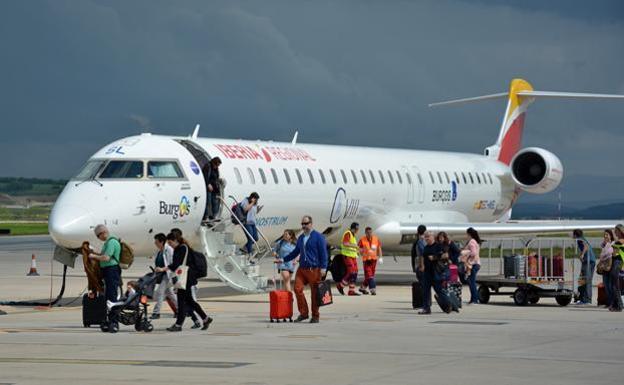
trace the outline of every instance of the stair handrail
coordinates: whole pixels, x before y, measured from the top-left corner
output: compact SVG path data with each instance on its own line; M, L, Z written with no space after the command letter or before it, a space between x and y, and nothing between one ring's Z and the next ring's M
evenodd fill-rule
M257 260L258 262L265 258L267 254L272 251L272 247L270 242L269 241L259 228L256 228L257 232L266 244L267 248L267 249ZM236 197L231 194L227 197L234 201L234 203L239 204L240 202ZM257 242L254 241L257 247L258 251L260 250L260 247ZM254 257L258 254L256 253L255 252ZM247 232L246 230L246 234L250 234ZM251 239L253 239L252 236Z
M256 251L252 254L249 257L250 260L256 257L256 256L260 249L260 247L256 241L247 230L243 224L230 208L227 206L227 202L220 196L218 196L218 199L222 202L224 207L230 212L231 216L232 219L233 217L250 240L251 239L256 246Z

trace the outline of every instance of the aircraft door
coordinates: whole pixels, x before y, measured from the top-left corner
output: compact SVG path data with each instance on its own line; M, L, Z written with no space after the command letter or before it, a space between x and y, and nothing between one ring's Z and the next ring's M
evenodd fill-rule
M412 177L410 174L409 168L405 166L402 166L402 171L405 177L407 186L407 204L413 204L414 200L414 182Z
M210 161L211 158L207 152L199 145L190 140L179 140L178 142L188 150L194 158L198 164L199 169L202 174L204 178L205 186L205 190L202 195L207 196L207 175L204 175L203 171L205 167ZM220 187L221 196L224 196L224 185L222 184L218 187ZM204 209L210 204L206 198ZM220 212L215 216L220 217L221 213ZM223 210L222 204L219 211Z
M420 204L424 203L425 193L423 176L422 176L418 167L414 166L412 166L412 170L414 178L414 182L416 191L416 195L418 200L419 205Z

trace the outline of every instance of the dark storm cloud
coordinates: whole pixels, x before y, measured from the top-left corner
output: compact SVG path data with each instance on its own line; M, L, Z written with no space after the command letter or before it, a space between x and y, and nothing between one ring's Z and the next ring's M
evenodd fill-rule
M620 70L624 57L624 19L617 1L598 8L581 2L553 2L540 6L526 6L520 1L491 2L439 1L424 2L374 1L347 2L321 1L177 2L163 1L0 1L0 129L3 135L0 144L0 175L70 177L91 153L111 140L146 130L168 134L190 134L196 122L202 123L202 136L289 140L295 129L301 130L300 141L480 152L496 139L505 103L491 102L454 107L427 109L427 102L504 91L512 77L526 77L537 89L624 93L624 73ZM548 101L534 103L527 119L525 144L546 147L560 155L569 174L623 172L599 167L605 162L615 162L621 152L617 141L624 112L623 102Z

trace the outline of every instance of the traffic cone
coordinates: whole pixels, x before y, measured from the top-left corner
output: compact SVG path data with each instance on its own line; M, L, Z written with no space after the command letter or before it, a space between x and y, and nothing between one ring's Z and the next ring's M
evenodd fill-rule
M27 275L28 276L39 276L39 274L37 271L36 263L36 259L35 254L32 254L30 271L29 272Z

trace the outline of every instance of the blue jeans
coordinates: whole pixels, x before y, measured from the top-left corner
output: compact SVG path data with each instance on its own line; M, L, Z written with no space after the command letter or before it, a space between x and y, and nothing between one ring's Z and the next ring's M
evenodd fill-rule
M476 281L477 274L480 269L480 265L473 265L471 271L468 281L471 296L470 301L470 303L478 303L478 292L477 288Z
M257 241L258 239L257 229L255 224L245 224L245 229L247 230L246 234L245 234L247 238L246 249L248 254L252 254L253 248L254 240ZM250 234L253 238L253 241L249 236Z
M220 209L220 205L219 194L214 192L208 192L207 195L206 207L204 215L204 219L208 218L211 219L218 216Z
M120 285L121 275L120 266L109 266L101 269L103 277L105 284L105 293L106 299L112 302L117 302L117 297L118 289Z
M611 281L610 273L608 271L606 274L602 274L604 287L606 296L607 296L607 305L610 307L613 301L613 289Z

